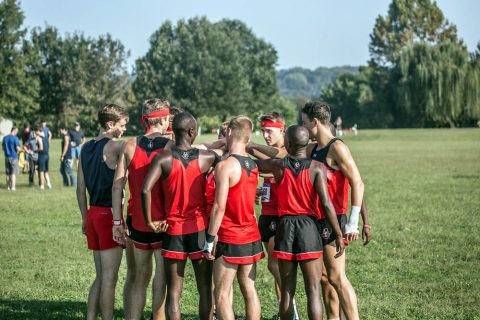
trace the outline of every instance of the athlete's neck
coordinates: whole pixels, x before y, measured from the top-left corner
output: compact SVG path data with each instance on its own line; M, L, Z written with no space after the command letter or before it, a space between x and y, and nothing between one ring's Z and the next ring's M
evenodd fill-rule
M149 130L145 134L145 136L160 136L165 134L167 130L159 126L151 126Z
M298 149L289 154L290 157L296 159L298 159L307 158L306 149L306 147L302 147Z
M98 141L104 139L104 138L113 139L114 135L113 136L113 131L106 131L106 130L102 128L99 133L95 139L95 141Z
M316 137L315 136L318 146L321 148L325 147L330 141L330 140L334 138L330 130L330 128L320 125L316 128L318 129Z
M230 145L229 151L231 154L235 154L243 156L248 156L248 154L246 151L246 144L244 143L233 141L231 147Z
M182 150L188 150L192 149L190 138L186 136L176 136L175 139L176 148Z

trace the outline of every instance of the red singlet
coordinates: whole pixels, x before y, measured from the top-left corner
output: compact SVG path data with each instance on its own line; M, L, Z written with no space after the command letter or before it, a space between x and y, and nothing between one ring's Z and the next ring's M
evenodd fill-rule
M152 232L152 230L146 226L145 221L143 216L141 198L140 194L144 179L150 164L156 154L162 151L170 140L162 137L158 137L151 139L144 136L138 136L134 155L128 167L128 179L130 194L130 198L128 202L127 214L132 216L132 220L133 228L139 231L146 232ZM151 206L152 221L162 220L164 217L164 206L163 193L161 189L161 185L158 181L152 189Z
M281 183L277 186L278 196L278 212L279 216L288 215L307 215L318 216L318 211L319 197L311 181L310 174L310 167L313 160L304 158L305 159L296 159L289 157L284 157L284 174Z
M169 225L167 233L171 235L181 235L194 233L205 229L207 225L206 208L207 204L205 196L206 179L199 165L199 149L194 149L186 150L172 149L172 168L170 174L164 179L162 179L162 186L164 193L166 218Z
M254 205L256 194L256 190L258 183L258 169L254 161L249 157L232 154L231 156L238 160L242 169L241 177L236 185L230 187L227 199L225 213L222 223L218 232L218 239L222 242L232 244L244 244L254 242L260 240L260 234L258 228L254 210Z

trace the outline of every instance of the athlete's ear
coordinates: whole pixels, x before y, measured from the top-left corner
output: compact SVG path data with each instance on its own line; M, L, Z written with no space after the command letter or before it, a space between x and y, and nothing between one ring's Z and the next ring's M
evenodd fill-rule
M112 129L115 125L115 122L113 121L110 121L106 122L106 129L108 130Z

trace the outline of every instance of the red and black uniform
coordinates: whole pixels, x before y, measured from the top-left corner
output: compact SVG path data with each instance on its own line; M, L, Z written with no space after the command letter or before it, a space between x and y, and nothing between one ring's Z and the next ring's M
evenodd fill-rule
M277 186L274 177L267 177L269 178L264 178L264 182L262 188L262 199L261 197L262 205L261 214L259 218L258 224L262 242L268 242L271 237L275 236L279 220L278 213L278 203Z
M206 183L206 178L199 165L199 149L182 150L175 148L172 151L172 167L170 173L162 178L162 186L165 196L165 205L166 219L169 226L167 232L162 250L162 255L167 258L184 260L188 257L193 260L203 258L202 246L205 241L206 229L208 225L207 210L207 203L205 195Z
M86 186L89 196L89 208L86 215L86 232L88 248L92 250L105 250L120 246L113 239L112 230L113 224L112 201L112 187L114 178L115 170L108 167L103 158L103 152L105 145L111 140L107 138L99 140L92 140L84 144L81 155L81 159L82 169Z
M323 254L323 250L322 241L317 228L317 216L319 197L311 180L310 175L311 159L295 159L288 156L283 160L284 172L282 180L277 186L278 194L278 212L280 217L280 221L275 239L275 244L273 256L284 260L297 261L320 258Z
M163 137L156 137L151 139L145 136L137 137L135 152L128 167L128 179L130 194L127 211L127 225L130 232L129 236L136 248L147 250L150 249L157 249L162 246L163 234L154 232L146 225L142 211L141 194L141 190L146 173L147 174L150 163L157 154L162 151L170 140ZM152 189L151 206L151 213L153 221L163 220L165 215L164 208L164 198L160 183L158 181Z
M211 217L210 216L213 205L215 198L215 191L216 193L215 185L215 171L213 170L208 175L207 174L205 195L207 203L207 218Z
M312 159L322 162L326 168L328 192L336 213L339 225L342 231L344 230L347 220L346 214L348 209L348 204L349 182L341 170L335 169L328 165L327 160L327 156L333 143L337 140L343 142L340 138L333 138L324 148L318 148L318 144L313 148L311 155ZM336 235L327 220L321 206L319 206L319 227L324 244L328 244L334 242L336 238ZM344 240L345 244L348 244L348 240Z
M254 205L256 194L256 190L258 183L258 169L254 161L249 157L232 154L231 157L234 157L241 164L241 177L237 184L229 188L226 204L225 213L218 234L218 242L216 248L216 258L223 256L223 258L226 262L234 264L250 264L262 259L264 255L254 210Z

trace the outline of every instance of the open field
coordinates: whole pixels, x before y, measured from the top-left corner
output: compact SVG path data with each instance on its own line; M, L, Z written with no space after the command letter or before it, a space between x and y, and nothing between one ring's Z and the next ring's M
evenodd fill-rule
M358 294L362 319L480 319L480 130L476 129L432 130L364 130L357 137L349 136L345 138L360 169L366 186L366 195L373 232L373 242L365 247L357 242L348 248L348 275ZM60 140L53 140L50 166L54 189L41 191L27 186L27 175L20 175L16 193L8 192L5 187L2 151L0 159L2 173L0 184L0 319L84 319L88 289L94 277L92 258L81 232L81 221L73 189L62 187L59 165ZM257 283L264 319L269 319L275 314L276 298L273 289L273 280L267 270L265 259L260 262ZM194 290L193 272L186 275L182 309L185 318L196 318L198 293ZM123 260L117 287L116 316L122 317L121 296L126 267ZM305 297L302 285L298 285L297 303L303 319L306 319ZM243 315L243 304L237 289L235 296L236 314ZM151 299L148 299L146 314L149 318ZM204 140L213 136L201 136Z

